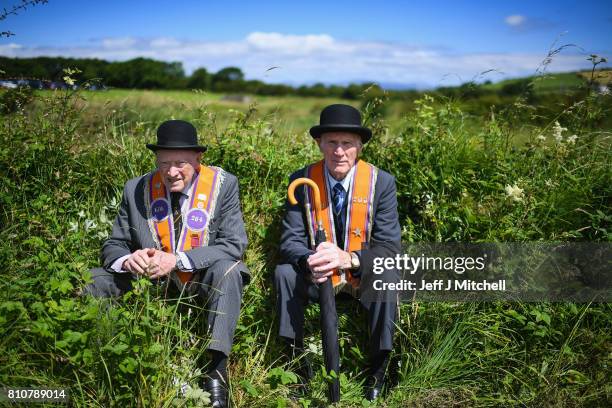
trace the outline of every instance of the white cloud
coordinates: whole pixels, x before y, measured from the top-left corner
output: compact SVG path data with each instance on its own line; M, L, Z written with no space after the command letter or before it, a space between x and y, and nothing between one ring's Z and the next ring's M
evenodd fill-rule
M214 72L226 66L239 66L245 73L246 78L264 80L268 82L297 84L318 82L343 84L356 81L371 81L427 87L457 84L471 80L484 71L491 70L502 71L480 79L499 79L533 74L544 58L547 50L542 50L541 54L480 53L462 54L436 48L419 47L410 44L364 41L349 41L336 39L326 34L301 35L255 32L238 41L209 41L187 40L163 37L149 39L126 37L96 40L85 46L61 47L42 46L28 47L13 43L0 46L0 55L15 57L54 56L97 58L114 61L142 57L168 61L182 61L188 74L200 66ZM555 56L550 67L550 71L568 71L589 67L583 56L560 54ZM267 71L272 66L280 68Z
M505 20L506 24L512 27L518 27L524 25L526 21L527 20L525 16L516 14L514 15L510 15L505 18Z
M167 37L162 37L160 38L156 38L150 41L150 46L153 48L162 48L177 47L181 45L180 41L176 39Z
M108 38L102 39L102 47L108 49L128 49L134 47L136 44L136 39L129 37L117 37L113 38Z
M11 57L15 57L19 51L19 50L23 48L24 47L20 45L15 43L8 43L10 44L0 45L0 55L5 56Z
M320 51L334 51L338 48L333 38L327 34L315 35L306 35L302 36L296 35L286 35L278 33L271 33L255 32L250 34L246 37L246 41L253 49L269 52L275 52L283 54L295 54L310 53Z

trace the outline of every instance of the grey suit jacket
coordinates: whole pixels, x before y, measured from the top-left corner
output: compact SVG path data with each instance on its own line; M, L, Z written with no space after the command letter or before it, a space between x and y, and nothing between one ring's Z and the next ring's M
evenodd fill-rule
M247 238L240 206L238 181L234 175L221 170L224 178L220 187L217 204L209 224L209 245L193 249L185 252L196 270L202 270L206 269L218 260L227 260L236 261L241 260L247 245ZM130 180L125 184L123 195L118 214L114 221L111 236L104 242L101 252L101 262L105 270L112 271L111 266L114 261L139 249L156 247L147 222L144 198L144 187L150 173ZM248 270L242 261L238 266L246 281L250 278Z
M373 221L371 243L383 243L397 253L401 251L401 232L397 207L396 187L394 177L385 171L378 170L378 176L376 181L373 208ZM299 204L291 205L287 200L285 215L283 219L280 249L280 253L285 263L290 263L296 266L300 271L305 272L304 258L314 252L309 246L306 216L304 210L304 191L301 187L296 189L296 198ZM305 167L290 175L290 182L300 177L304 177ZM363 261L360 268L354 275L359 276L364 268ZM360 258L364 257L363 251L356 251Z

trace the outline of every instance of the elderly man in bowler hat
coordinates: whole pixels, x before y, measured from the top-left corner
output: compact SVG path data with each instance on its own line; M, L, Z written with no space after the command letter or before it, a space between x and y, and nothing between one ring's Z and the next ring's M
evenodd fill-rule
M323 160L305 167L290 176L290 182L300 177L307 177L316 182L321 192L324 224L328 241L315 246L313 213L314 203L307 189L297 188L296 193L297 205L286 204L280 247L282 262L275 269L275 286L277 297L277 313L279 317L279 334L287 344L290 355L295 356L303 351L304 328L304 307L317 299L316 284L331 279L336 293L345 292L358 299L367 312L370 337L369 364L365 395L368 400L375 400L382 392L392 344L397 310L397 296L387 292L380 297L363 296L370 275L373 256L393 256L400 251L401 234L397 208L395 177L358 158L363 146L372 136L371 130L362 126L359 110L347 105L336 104L325 107L320 116L320 124L311 128L310 133L315 140L323 156ZM303 355L299 373L305 383L312 374L312 369Z
M198 144L196 128L191 124L180 120L170 120L161 124L157 131L157 144L146 144L155 153L157 168L142 176L129 180L125 185L119 212L114 222L111 236L104 242L101 253L102 268L92 270L92 281L83 292L98 297L115 297L131 290L133 281L142 276L158 284L164 284L176 293L182 291L206 302L207 315L206 328L212 337L208 348L211 356L203 386L210 393L214 408L228 406L226 365L239 315L243 287L249 280L249 271L241 260L247 244L247 238L240 206L237 177L220 168L199 164L206 147Z

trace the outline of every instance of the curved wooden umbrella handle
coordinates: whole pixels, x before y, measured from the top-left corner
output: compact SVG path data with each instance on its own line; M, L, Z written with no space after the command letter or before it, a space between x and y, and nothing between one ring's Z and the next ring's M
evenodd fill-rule
M320 224L322 222L321 211L321 204L320 191L318 185L312 180L308 178L303 177L295 180L289 185L288 190L288 197L291 204L294 205L298 203L295 197L295 190L299 185L307 184L313 191L314 200L315 206L315 215L317 224Z

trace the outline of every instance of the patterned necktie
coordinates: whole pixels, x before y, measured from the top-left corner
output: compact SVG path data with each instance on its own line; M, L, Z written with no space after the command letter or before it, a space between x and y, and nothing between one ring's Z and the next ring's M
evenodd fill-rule
M179 238L182 225L182 221L180 201L182 194L181 192L171 192L171 203L173 219L174 227L175 242L178 242L178 238Z
M343 207L344 202L346 193L341 183L337 183L333 188L333 211L336 216L340 213Z
M337 183L332 189L333 193L332 198L333 202L334 224L335 224L337 245L341 248L345 247L344 246L344 220L345 216L342 211L346 196L346 192L343 187L341 183Z

